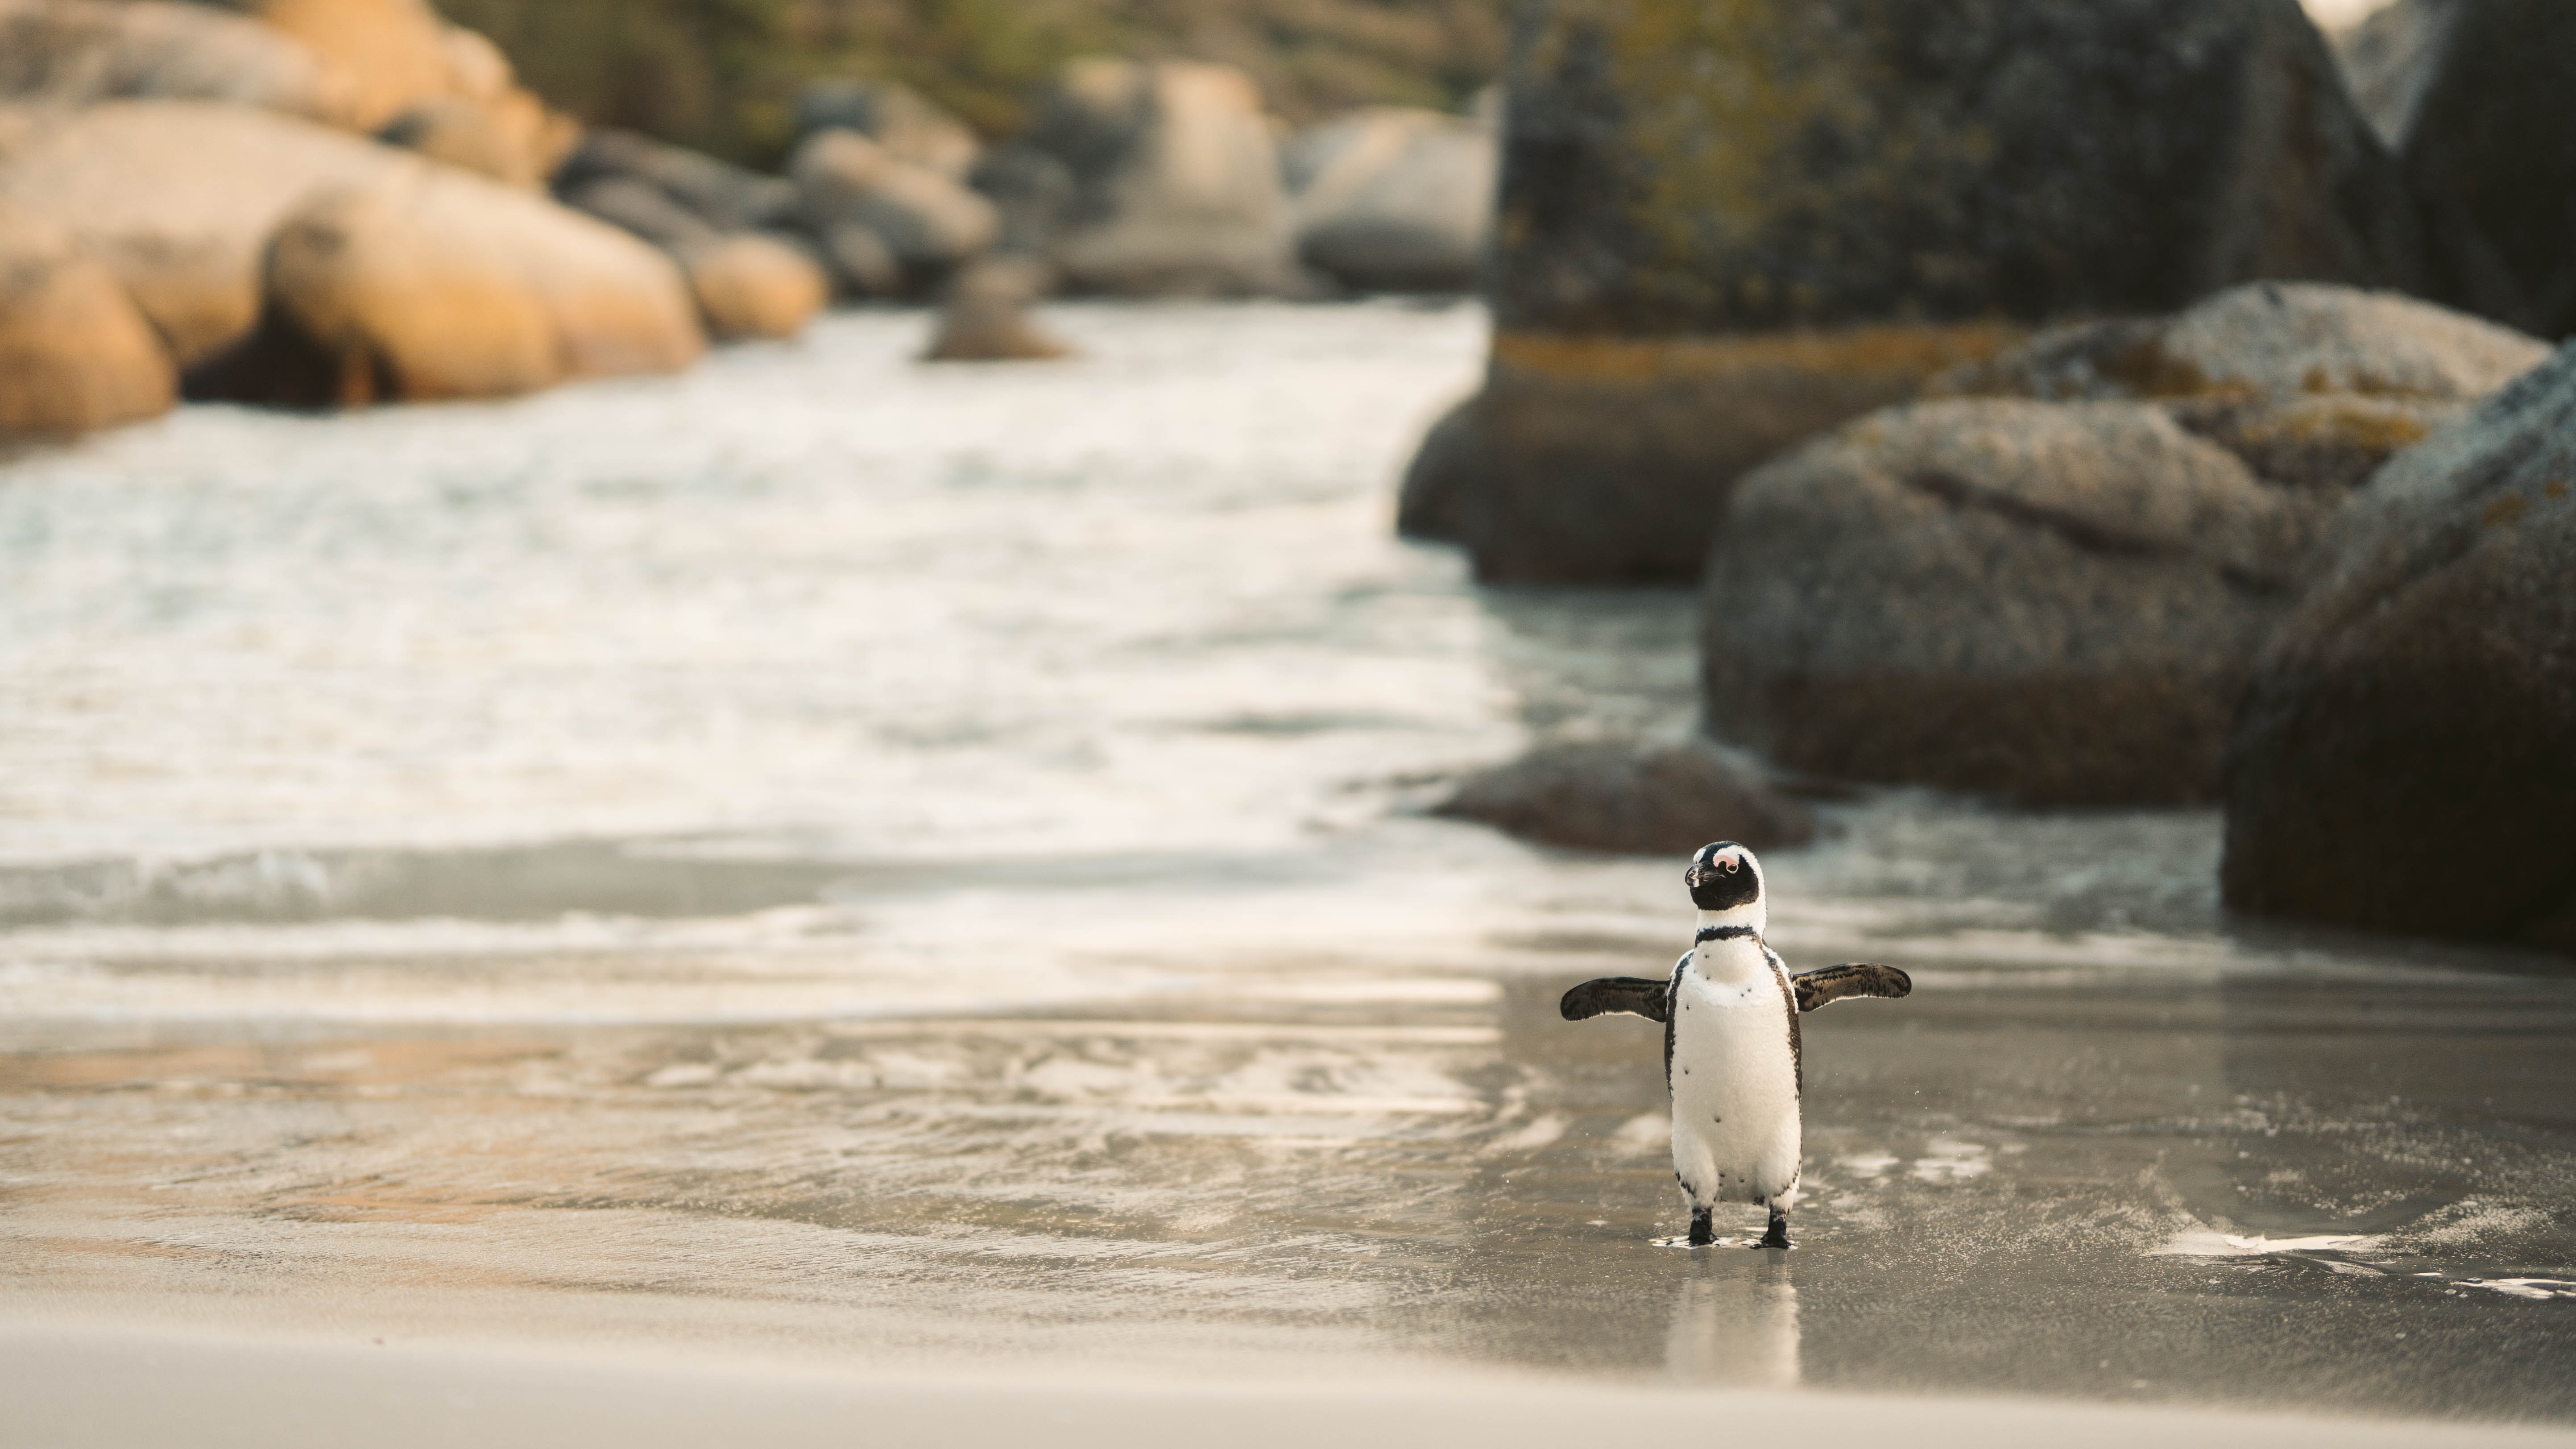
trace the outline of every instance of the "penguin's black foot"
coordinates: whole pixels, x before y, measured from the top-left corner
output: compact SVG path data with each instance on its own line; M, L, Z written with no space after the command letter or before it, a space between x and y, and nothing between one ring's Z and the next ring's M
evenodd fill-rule
M1713 1224L1713 1209L1695 1208L1692 1214L1688 1237L1689 1246L1702 1247L1711 1245L1715 1240Z
M1787 1234L1785 1213L1774 1207L1771 1212L1767 1229L1757 1246L1765 1248L1788 1249L1792 1246Z

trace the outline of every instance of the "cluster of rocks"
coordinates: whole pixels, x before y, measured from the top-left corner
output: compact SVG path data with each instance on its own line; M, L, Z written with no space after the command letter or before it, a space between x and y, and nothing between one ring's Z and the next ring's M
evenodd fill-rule
M2398 168L2344 92L2329 47L2294 0L2034 0L1970 7L1887 7L1868 0L1750 0L1703 24L1683 10L1602 0L1544 0L1520 29L1511 62L1492 298L1495 328L1486 388L1465 414L1487 445L1425 459L1408 519L1468 548L1480 579L1601 584L1688 579L1698 575L1732 487L1746 472L1814 433L1916 394L1930 377L2013 346L2025 328L2064 318L2165 312L2236 282L2284 277L2408 289L2423 273L2423 230Z
M687 278L661 251L553 201L541 189L579 134L515 84L508 65L481 36L446 25L419 0L267 0L241 13L153 0L6 0L0 9L0 373L18 381L0 407L0 432L62 435L154 415L182 395L309 405L511 394L577 376L680 368L703 352L705 335Z
M1083 61L1066 69L1019 138L989 148L963 123L899 84L843 79L812 84L797 101L798 139L781 175L763 174L629 132L584 129L530 96L486 38L443 22L424 0L237 0L233 9L160 0L0 0L0 370L41 382L0 401L0 431L64 435L153 415L182 395L311 406L517 393L579 375L683 367L713 340L792 337L831 299L949 300L933 358L1046 357L1065 351L1025 315L1032 299L1060 290L1126 295L1307 295L1468 286L1483 259L1497 161L1489 121L1404 110L1367 110L1286 138L1242 73L1212 64Z
M2038 805L2170 803L2214 798L2233 709L2260 651L2306 589L2317 534L2344 499L2399 450L2424 438L2548 356L2536 339L2411 298L2315 284L2256 283L2228 290L2167 319L2070 327L1936 381L1938 397L1871 414L1754 471L1734 490L1703 578L1703 701L1709 726L1793 769L1857 780L1925 783Z
M2541 341L2576 329L2576 225L2564 205L2567 157L2532 136L2566 136L2576 15L2523 0L2404 0L2344 43L2353 85L2293 3L2137 0L1979 7L1912 22L1861 4L1748 5L1730 24L1670 28L1657 8L1546 0L1516 55L1488 385L1432 428L1406 481L1398 527L1467 544L1482 578L1601 582L1700 577L1704 728L1794 774L1960 789L2031 807L2226 802L2225 899L2250 912L2576 948L2576 450L2576 356ZM1536 758L1476 784L1464 812L1560 842L1656 849L1644 829L1612 841L1559 789L1565 762ZM1646 757L1582 762L1606 800L1628 800Z

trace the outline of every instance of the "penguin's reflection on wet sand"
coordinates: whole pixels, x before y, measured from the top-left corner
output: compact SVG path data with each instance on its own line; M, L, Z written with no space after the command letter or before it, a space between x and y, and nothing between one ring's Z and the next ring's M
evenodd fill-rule
M1666 1378L1680 1385L1791 1389L1801 1382L1801 1352L1798 1298L1785 1254L1721 1249L1697 1249L1675 1290L1666 1348Z

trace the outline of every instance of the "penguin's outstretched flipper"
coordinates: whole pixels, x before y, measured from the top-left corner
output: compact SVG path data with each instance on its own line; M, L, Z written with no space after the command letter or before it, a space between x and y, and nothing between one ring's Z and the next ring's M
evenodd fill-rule
M1845 997L1865 996L1894 999L1906 997L1911 991L1910 976L1897 968L1876 964L1843 964L1797 975L1791 978L1799 1012L1811 1012Z
M1570 989L1561 1000L1560 1009L1564 1020L1577 1021L1609 1013L1630 1013L1662 1023L1668 1020L1667 992L1670 983L1660 979L1614 977L1591 980Z

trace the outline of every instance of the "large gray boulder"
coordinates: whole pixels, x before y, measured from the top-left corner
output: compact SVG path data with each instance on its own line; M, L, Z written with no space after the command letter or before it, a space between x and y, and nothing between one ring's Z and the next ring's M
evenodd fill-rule
M1607 582L1694 574L1739 475L1812 432L1910 395L1930 374L2008 346L2013 328L2076 316L2158 313L2240 280L2298 278L2405 288L2423 276L2422 229L2392 160L2350 103L2326 45L2294 0L2015 0L1967 7L1858 0L1749 0L1714 18L1621 0L1540 0L1518 30L1510 75L1492 295L1499 472L1469 544L1483 578Z
M2422 441L2549 355L2536 339L2411 298L2324 285L2256 283L2226 290L2172 317L2068 326L1934 384L1962 400L1879 415L1765 468L1744 483L1711 559L1704 630L1707 719L1717 732L1766 746L1799 770L1987 792L2032 804L2164 803L2212 797L2226 725L2257 650L2314 574L2311 540L2322 519L2394 454Z
M2471 419L2395 460L2333 518L2323 545L2333 569L2288 620L2258 664L2227 752L2224 899L2236 909L2370 928L2542 944L2576 951L2576 588L2576 346L2487 402Z
M1300 133L1283 148L1283 169L1295 194L1294 221L1299 255L1306 264L1357 291L1458 291L1474 286L1491 230L1498 156L1495 132L1475 121L1425 110L1380 107L1345 116Z
M2268 487L2228 451L2190 435L2155 405L1959 398L1894 409L1850 425L1754 472L1739 486L1705 576L1702 634L1705 721L1718 735L1758 748L1793 771L1864 780L1924 783L2042 805L2185 801L2214 794L2229 711L2254 655L2289 607L2300 557L2327 503L2313 495Z
M109 271L77 250L69 233L42 220L0 212L0 438L65 436L157 416L176 400L176 368L162 343Z
M1301 286L1288 205L1273 137L1253 83L1239 71L1217 65L1086 60L1070 65L1037 112L1023 141L1061 162L1075 186L1049 250L1068 284L1081 290L1129 295L1236 295L1290 292Z
M2402 152L2404 172L2430 218L2434 267L2430 295L2554 340L2576 333L2576 189L2576 8L2558 0L2454 0L2422 22L2431 33Z

